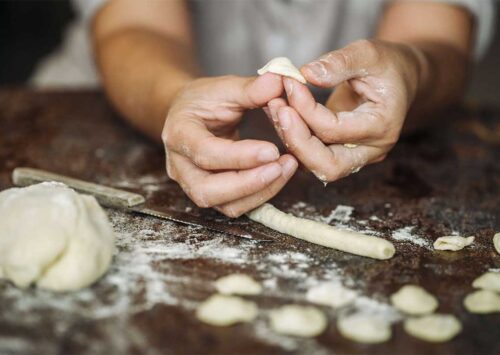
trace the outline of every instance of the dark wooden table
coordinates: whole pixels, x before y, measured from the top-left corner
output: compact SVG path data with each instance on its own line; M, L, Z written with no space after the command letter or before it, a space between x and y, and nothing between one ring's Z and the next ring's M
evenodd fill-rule
M397 250L395 257L387 261L378 261L346 254L269 232L276 240L272 243L258 244L199 228L190 228L166 221L107 210L117 235L118 251L107 275L90 288L76 293L58 294L32 288L23 291L4 281L0 281L0 354L117 354L276 354L285 353L320 354L500 354L500 315L473 315L466 312L462 304L463 297L472 290L470 281L490 268L500 268L500 256L494 252L491 241L494 232L498 231L500 166L499 159L499 112L464 112L427 133L403 139L385 161L325 187L308 173L300 172L273 201L278 207L293 213L382 236L393 241ZM162 148L149 142L124 124L112 111L102 94L94 92L37 93L26 89L2 89L0 93L0 190L11 187L10 171L19 165L40 168L145 194L150 205L180 210L241 225L249 230L269 231L243 218L231 222L213 211L196 209L174 182L166 178ZM360 345L342 338L334 325L339 313L356 310L375 313L394 321L400 316L387 305L389 295L406 283L420 284L439 298L439 312L454 313L463 323L464 331L452 341L442 344L428 344L405 335L400 320L393 325L393 339L382 345ZM359 291L360 299L349 308L336 311L325 308L331 323L325 333L315 339L301 339L273 334L267 323L267 312L274 307L291 302L305 303L306 289L325 280L340 282ZM233 271L251 274L265 285L264 295L254 298L260 309L260 316L254 323L225 328L210 327L197 321L193 314L197 304L214 292L212 281ZM477 236L474 245L459 252L437 252L432 250L432 240L453 232ZM261 128L267 125L261 120L251 122Z

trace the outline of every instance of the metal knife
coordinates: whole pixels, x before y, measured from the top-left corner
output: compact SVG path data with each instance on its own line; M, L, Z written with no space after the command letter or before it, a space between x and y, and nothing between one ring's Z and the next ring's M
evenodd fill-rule
M201 217L195 216L188 213L166 209L161 210L149 208L145 206L146 200L142 195L93 183L57 174L37 169L20 167L15 169L12 174L12 179L15 185L20 186L26 186L49 181L59 182L68 186L81 193L93 195L102 206L155 217L172 221L181 224L205 228L214 231L224 233L258 242L268 242L272 241L269 237L257 232L248 233L242 228L238 226L216 221L208 221Z

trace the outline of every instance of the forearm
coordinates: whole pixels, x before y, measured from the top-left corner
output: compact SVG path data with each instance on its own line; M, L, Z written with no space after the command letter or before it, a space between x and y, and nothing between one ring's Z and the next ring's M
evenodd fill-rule
M137 27L132 27L120 30L103 37L94 36L96 59L100 72L103 85L109 97L119 112L134 126L157 141L160 141L161 133L166 115L172 101L179 89L194 78L197 72L192 49L181 43L150 30Z

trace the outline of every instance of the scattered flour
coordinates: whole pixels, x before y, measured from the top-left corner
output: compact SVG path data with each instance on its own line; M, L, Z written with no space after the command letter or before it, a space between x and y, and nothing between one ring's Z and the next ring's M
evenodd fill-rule
M391 238L395 240L409 242L416 245L430 249L430 242L423 238L417 235L413 234L412 233L412 232L415 227L413 226L407 226L393 231Z

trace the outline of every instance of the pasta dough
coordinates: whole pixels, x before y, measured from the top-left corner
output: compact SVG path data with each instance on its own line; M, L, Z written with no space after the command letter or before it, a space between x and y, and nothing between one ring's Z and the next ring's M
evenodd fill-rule
M492 291L500 293L500 272L487 272L482 275L474 280L472 285L474 288L478 288Z
M329 306L333 308L339 308L344 306L353 302L357 296L355 291L349 289L344 287L340 284L328 283L324 283L309 289L306 295L306 299L310 302L315 303L321 305Z
M472 313L477 313L481 314L492 313L500 312L500 295L492 291L488 290L478 290L466 296L464 300L464 305L467 310Z
M258 311L256 304L253 302L245 300L239 297L225 295L215 294L199 305L196 311L196 317L201 321L208 324L216 326L228 326L242 322L249 322L256 318Z
M304 84L308 83L299 70L293 64L288 58L284 57L276 57L268 62L266 65L257 71L258 75L262 75L268 72L273 73L292 78Z
M80 194L60 183L42 183L24 188L14 188L0 192L0 277L9 279L18 287L27 287L33 283L39 287L56 291L66 291L79 289L90 285L103 275L109 267L114 250L114 235L107 216L94 197Z
M378 237L370 236L355 232L345 230L341 230L327 224L293 216L280 211L270 204L266 203L247 214L250 219L263 224L268 227L278 231L309 242L336 249L358 255L379 259L389 259L394 255L395 251L393 244L388 241Z
M500 233L496 233L493 238L493 243L496 250L500 255Z
M337 323L337 327L340 333L345 337L356 342L369 344L374 343L381 343L390 339L392 335L390 324L389 324L377 316L368 315L357 313L339 319Z
M246 295L256 295L261 293L262 289L261 285L248 275L242 274L231 274L218 279L215 284L216 289L220 293L229 295L233 294Z
M456 336L463 329L460 322L454 315L438 314L432 314L416 318L410 318L405 321L403 326L406 332L411 335L422 340L430 342L444 342L449 340Z
M434 312L438 306L438 300L424 289L415 285L405 285L398 291L391 296L391 303L398 309L405 313L413 315L420 315Z
M286 305L278 309L271 311L270 316L270 324L272 329L278 333L300 337L313 337L319 335L326 329L327 323L327 319L323 312L316 308L311 306L291 305Z
M457 251L463 249L463 248L472 244L475 238L472 236L466 238L458 236L444 236L446 237L441 237L437 239L434 243L434 249L439 250L444 250Z

